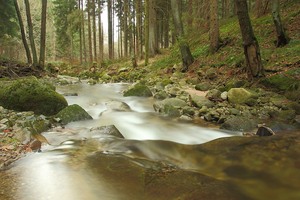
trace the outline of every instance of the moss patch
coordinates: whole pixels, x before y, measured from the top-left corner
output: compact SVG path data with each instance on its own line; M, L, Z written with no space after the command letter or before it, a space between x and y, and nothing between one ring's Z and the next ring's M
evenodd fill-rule
M8 109L19 111L32 111L36 114L41 114L49 116L49 115L53 115L57 113L68 105L64 97L53 90L54 88L49 86L49 84L45 84L34 77L27 78L21 79L7 83L0 89L0 105Z
M79 105L75 104L73 105L71 105L60 111L56 116L56 117L60 118L62 123L65 124L75 121L86 120L92 119L92 117L82 108Z

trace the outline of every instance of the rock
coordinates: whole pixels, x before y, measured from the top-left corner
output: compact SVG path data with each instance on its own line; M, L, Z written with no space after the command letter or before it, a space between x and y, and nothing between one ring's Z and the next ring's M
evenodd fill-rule
M0 105L5 108L14 110L19 111L32 111L36 114L41 114L49 116L57 113L68 105L64 97L53 90L48 84L44 84L35 77L31 77L25 78L20 79L10 82L0 89Z
M127 103L118 101L109 101L111 102L107 102L106 105L109 110L111 110L121 112L130 112L131 110L130 106Z
M221 99L221 92L217 89L212 89L211 91L210 89L206 95L206 99L207 98L212 101L220 101Z
M75 104L73 105L71 105L60 111L55 117L60 118L62 123L65 124L75 121L85 120L89 120L93 118L82 108L79 105Z
M278 110L278 115L275 117L278 118L280 120L281 120L285 121L290 122L294 120L296 116L296 111L294 110L280 110L279 112Z
M233 88L228 91L228 100L230 103L237 104L245 104L251 100L249 99L253 99L257 98L257 95L243 88Z
M263 125L259 127L256 133L256 135L261 136L270 136L275 135L275 134L272 129L264 125Z
M153 96L151 90L145 85L141 83L138 83L129 88L125 91L124 92L124 97L131 96L147 97L151 97Z
M113 136L119 138L124 138L124 137L117 128L113 125L109 125L107 126L103 126L90 129L91 132L95 134L103 134L107 136Z
M239 80L233 79L229 81L226 83L224 90L225 88L225 91L228 91L233 88L240 88L245 86L246 84L247 86L247 82L242 80Z
M224 123L221 125L221 129L225 129L235 131L247 131L245 132L252 131L255 127L256 129L257 122L255 119L247 118L248 117L234 116L229 117L231 118L226 119Z
M228 92L227 91L223 91L225 92L222 92L220 96L222 100L227 100L228 96Z
M266 77L266 78L261 80L261 82L264 86L268 87L272 87L278 90L284 91L293 90L297 89L297 84L299 88L299 79L296 75L300 73L300 69L298 68L291 68L291 70L288 70L282 73L278 73L274 75Z
M209 80L213 80L216 79L218 75L217 74L217 69L215 68L210 67L209 70L208 68L205 74L206 78L211 79Z
M63 96L78 96L78 93L74 92L75 93L69 92L65 93L64 92Z
M183 114L189 116L194 116L195 115L195 111L192 107L186 106L184 107L183 108Z
M169 98L159 102L155 102L153 106L155 111L163 113L169 115L167 116L175 117L179 117L181 114L180 110L187 106L187 103L184 101L180 99L174 98Z
M192 105L197 106L195 107L202 108L204 106L208 107L209 108L213 107L214 105L214 103L206 98L202 96L194 95L196 94L191 94L189 97L189 99Z
M156 93L155 92L154 98L157 99L162 100L168 98L168 94L166 92L162 90L163 91L160 91Z
M200 110L199 111L200 114L206 114L208 111L208 107L206 106L202 106Z
M210 87L212 87L210 83L206 82L202 82L204 83L200 83L195 86L195 89L201 91L207 91L208 90L212 88Z

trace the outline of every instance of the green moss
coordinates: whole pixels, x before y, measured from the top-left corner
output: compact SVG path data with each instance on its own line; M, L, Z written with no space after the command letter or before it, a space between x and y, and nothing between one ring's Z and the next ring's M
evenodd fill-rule
M125 97L130 96L135 96L146 97L150 97L152 96L152 92L151 91L146 85L139 83L137 84L136 84L132 87L125 91L124 94Z
M266 86L275 88L276 89L286 91L291 90L295 90L299 88L300 86L300 82L298 78L297 77L300 73L300 69L293 69L281 74L277 74L269 77L262 80L261 83Z
M73 105L71 105L60 111L56 116L56 117L60 118L62 123L65 124L75 121L86 120L92 119L92 117L82 108L79 105L75 104Z
M44 84L34 77L27 78L21 79L13 81L8 84L0 89L0 105L8 109L20 111L34 111L36 114L53 115L60 111L62 109L67 106L67 102L63 96L55 92L52 87L49 86L49 84Z

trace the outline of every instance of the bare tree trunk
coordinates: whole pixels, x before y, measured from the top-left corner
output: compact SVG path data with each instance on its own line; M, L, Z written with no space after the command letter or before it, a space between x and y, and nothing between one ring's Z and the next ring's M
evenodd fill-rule
M17 0L14 0L14 4L18 19L21 32L22 40L25 50L27 59L27 62L30 64L32 64L32 59L30 50L27 42L25 33L24 26L20 11L19 6Z
M247 0L235 0L237 12L238 17L241 31L243 40L244 52L245 57L246 59L248 70L247 69L249 78L257 77L265 75L264 74L264 69L261 60L259 45L254 35L249 15L247 5Z
M46 26L47 4L47 0L42 0L42 4L41 25L41 33L40 50L40 57L39 64L42 69L44 69L45 61L45 56L46 40Z
M149 0L145 0L145 66L147 66L149 61Z
M103 49L102 40L101 42L102 38L102 24L101 26L102 21L101 17L102 9L101 2L102 1L98 0L98 27L99 31L98 36L99 54L99 60L100 64L102 61Z
M156 29L157 31L156 15L155 4L155 0L149 0L149 56L152 57L156 54L158 53L157 40L157 34Z
M182 58L183 65L182 72L186 72L187 71L189 66L194 62L194 59L191 53L189 46L185 40L184 37L184 33L183 26L179 11L179 4L178 0L171 0L171 5L173 17L174 24L175 26L175 30L177 38L178 43L179 41L180 50Z
M25 5L26 9L26 13L28 26L29 32L29 36L31 48L33 60L33 65L36 66L37 66L38 62L36 49L34 39L33 31L33 27L31 17L30 7L29 2L28 0L24 0Z
M89 48L89 52L90 62L92 65L93 59L92 43L91 23L90 14L91 5L91 1L90 3L91 0L87 0L87 5L88 21L88 36Z
M141 1L137 0L135 0L135 4L136 16L135 15L136 19L135 18L136 22L136 35L135 50L136 54L135 52L137 58L139 59L141 54L140 43L141 45Z
M94 59L97 63L97 39L96 34L97 36L96 32L97 34L96 25L96 13L95 8L96 10L96 4L95 0L93 0L92 3L92 15L93 31L93 45L94 55Z
M219 35L219 28L218 11L218 0L212 0L210 3L210 52L213 53L217 52L217 51L219 48L219 42L220 44Z
M285 45L289 43L289 38L286 36L283 25L281 21L280 13L279 8L279 0L273 0L272 3L272 15L275 27L276 27L277 39L276 43L276 47L286 46Z
M124 47L124 56L127 57L128 57L128 21L129 5L128 0L124 0L124 11L123 24L124 30L123 28L124 35L123 39Z
M83 50L84 60L85 64L87 61L86 47L86 43L85 30L85 18L83 8L83 0L81 0L81 8L82 10L81 17L82 33Z
M83 62L83 57L82 55L83 51L82 38L82 23L79 28L79 38L80 52L80 64L84 63ZM80 12L81 10L81 0L78 0L78 8ZM81 19L81 14L80 16L80 21Z
M107 0L108 20L108 39L109 59L113 59L113 40L112 23L112 4L111 0Z

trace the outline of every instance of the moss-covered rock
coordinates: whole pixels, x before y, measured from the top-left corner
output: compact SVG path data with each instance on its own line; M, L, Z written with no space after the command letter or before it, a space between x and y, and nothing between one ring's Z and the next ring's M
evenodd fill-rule
M66 124L74 121L87 120L92 119L92 117L82 108L79 105L75 104L67 107L60 111L56 116L58 118L62 120L60 121L64 124Z
M237 116L233 116L229 118L221 125L222 130L223 129L235 131L250 131L257 127L257 121L254 119L253 119L246 117Z
M253 101L250 99L256 99L257 97L258 96L254 93L247 90L243 88L233 88L228 91L228 100L230 103L237 104L246 104Z
M35 114L41 114L49 116L49 115L53 115L57 113L68 105L67 102L63 96L54 91L54 87L52 87L47 83L40 81L34 77L27 77L29 78L24 78L9 82L3 85L0 89L0 105L5 108L14 110L19 111L34 111Z
M149 97L153 96L152 95L152 93L150 89L145 85L141 83L138 83L134 85L125 91L124 94L125 97L130 96Z
M265 86L274 88L278 90L284 91L288 91L288 90L292 91L293 90L298 90L296 89L300 88L300 83L299 78L296 77L299 76L300 72L300 69L296 68L298 69L295 69L289 70L283 73L278 74L271 76L268 77L262 80L261 83Z
M203 108L201 107L205 106L209 108L213 107L214 105L214 103L205 97L204 96L200 96L193 94L189 96L189 101L190 99L191 104L199 108Z

